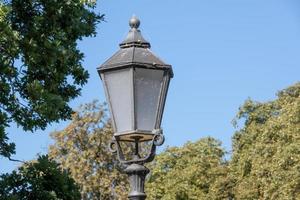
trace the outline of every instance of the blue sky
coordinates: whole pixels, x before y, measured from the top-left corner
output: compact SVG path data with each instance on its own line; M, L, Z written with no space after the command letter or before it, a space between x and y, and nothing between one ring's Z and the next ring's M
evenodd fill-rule
M300 75L300 2L296 0L195 0L186 1L132 0L113 1L109 0L102 0L98 2L97 10L106 15L106 22L99 24L97 37L85 39L79 43L80 49L85 55L84 65L91 75L88 84L84 86L81 97L71 102L72 107L76 109L79 105L97 99L101 101L105 100L101 82L96 71L97 67L119 49L118 45L125 37L129 29L128 20L134 14L140 18L141 22L140 28L144 37L151 43L153 51L167 63L172 64L175 76L171 82L162 125L166 139L163 149L168 146L179 146L188 141L194 141L206 136L212 136L222 141L224 148L230 152L231 138L235 130L231 123L239 107L248 97L260 101L266 101L274 99L277 91L299 81ZM18 159L27 160L34 159L37 154L47 152L48 146L53 142L48 136L50 132L63 129L68 122L62 122L48 127L46 131L38 131L34 133L26 133L12 125L8 130L10 139L17 144L17 153L14 157ZM0 172L8 172L14 169L18 164L0 158Z

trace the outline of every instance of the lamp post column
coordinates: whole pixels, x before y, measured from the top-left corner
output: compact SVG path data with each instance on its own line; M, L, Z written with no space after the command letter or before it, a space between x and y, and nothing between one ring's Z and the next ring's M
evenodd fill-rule
M149 173L149 169L144 166L143 165L134 163L134 164L129 165L125 170L125 172L128 176L131 189L129 194L128 197L131 200L144 200L146 199L146 195L144 191L145 179L146 175Z

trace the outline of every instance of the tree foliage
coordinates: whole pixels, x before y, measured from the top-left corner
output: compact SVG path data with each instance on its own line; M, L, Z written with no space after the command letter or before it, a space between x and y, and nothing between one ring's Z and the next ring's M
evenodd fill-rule
M94 1L72 0L1 0L0 3L0 155L4 156L9 158L15 151L14 143L9 143L5 128L8 127L10 122L14 122L26 131L33 131L37 129L44 129L49 123L64 119L69 119L71 115L72 111L68 104L71 100L80 95L81 86L86 83L89 75L82 65L83 53L79 51L77 42L84 37L92 36L96 34L96 24L103 19L103 15L96 14L93 10L95 5Z
M69 173L66 171L61 171L57 163L48 159L48 156L40 156L36 161L28 162L19 168L18 171L14 171L10 174L4 174L0 176L0 199L5 200L35 200L39 199L46 200L57 200L61 199L68 200L80 200L80 195L78 186L75 184L74 180L69 177Z
M233 154L230 166L232 172L230 176L234 183L234 193L236 199L274 199L291 200L300 198L300 108L300 82L278 93L278 99L264 103L256 102L249 100L241 107L237 116L237 120L244 119L244 126L235 133L233 140Z
M247 100L238 113L234 124L244 124L234 135L233 140L233 154L228 163L223 163L222 158L223 152L214 139L203 139L195 143L189 143L180 148L175 147L171 148L157 156L154 162L151 166L152 172L147 186L150 199L260 199L265 200L274 199L281 199L285 200L300 199L300 98L300 82L279 92L277 99L265 103L255 102L251 100Z
M207 137L193 143L189 142L182 147L172 147L158 155L150 166L151 173L148 179L147 185L147 190L148 198L154 200L158 199L165 200L196 200L219 199L225 194L220 194L216 191L218 183L218 179L226 175L226 166L223 160L224 152L221 146L220 142L210 137Z
M52 137L55 141L54 145L50 146L49 153L51 157L61 164L62 168L70 171L71 175L79 185L83 199L127 199L127 186L128 188L127 177L125 174L120 173L121 167L115 155L109 152L108 145L112 137L112 130L106 115L106 109L98 103L94 102L93 103L82 106L80 111L73 114L72 121L64 130L52 133Z
M233 153L229 161L224 161L224 151L219 141L210 137L201 139L195 142L189 142L181 147L170 147L155 157L154 162L147 164L151 171L147 179L146 185L147 199L176 200L226 200L232 199L243 200L273 200L278 199L287 200L300 199L300 86L300 82L279 92L277 99L263 103L248 100L240 108L234 123L242 125L233 136ZM73 177L79 185L84 199L126 199L128 183L126 175L119 172L121 168L116 157L107 151L107 145L112 135L112 131L106 115L106 111L103 106L96 103L92 103L82 107L81 111L73 115L73 119L70 125L62 131L52 133L55 143L50 149L50 155L63 165L63 169L69 169Z

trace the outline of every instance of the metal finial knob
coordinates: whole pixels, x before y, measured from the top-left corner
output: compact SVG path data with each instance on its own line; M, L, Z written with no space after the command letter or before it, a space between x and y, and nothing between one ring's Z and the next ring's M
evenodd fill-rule
M135 16L134 16L129 20L129 24L131 28L137 28L135 29L139 28L140 24L140 20Z

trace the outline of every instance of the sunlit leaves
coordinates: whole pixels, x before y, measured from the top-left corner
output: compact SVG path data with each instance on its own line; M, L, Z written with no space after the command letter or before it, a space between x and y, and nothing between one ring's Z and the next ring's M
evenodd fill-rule
M263 103L253 101L249 98L240 109L233 123L242 127L234 134L233 141L233 154L231 159L227 163L222 161L224 152L217 141L211 138L202 139L195 143L188 143L182 147L173 147L160 154L150 166L151 170L147 191L150 199L174 200L191 199L247 199L251 200L256 199L300 199L300 147L300 82L286 89L279 92L276 100Z
M245 120L245 125L234 135L233 142L233 155L230 167L233 172L231 176L235 181L235 187L234 191L236 199L299 199L300 197L300 143L300 83L298 83L278 93L278 99L264 103L254 102L249 100L239 109L238 118Z
M204 138L194 143L189 142L182 147L175 147L169 148L164 152L158 155L153 163L149 165L151 170L147 185L147 193L150 199L175 200L194 200L217 199L217 196L221 196L224 194L217 194L219 189L214 186L222 176L223 178L226 173L226 166L223 160L224 152L219 141L209 137L210 138Z
M148 199L175 200L202 200L210 199L214 200L243 199L299 199L300 170L300 84L298 83L280 92L276 100L263 103L247 100L240 109L235 120L240 127L233 137L233 154L229 161L224 161L224 151L219 141L212 138L203 138L196 142L188 142L182 147L171 147L158 155L148 166L151 170L150 174L147 178L146 187ZM52 156L63 165L64 169L70 169L73 177L80 184L83 197L87 199L100 196L105 199L113 198L126 199L127 178L119 172L119 166L116 157L108 152L107 146L112 134L103 106L93 103L83 107L81 112L74 114L72 123L65 130L54 133L55 144L50 150Z
M107 117L105 107L94 101L93 103L82 106L80 110L72 115L72 121L64 130L52 133L52 137L55 141L54 145L50 146L49 152L52 158L61 163L62 169L68 169L74 179L80 186L81 193L83 199L127 199L127 190L128 184L126 175L120 172L121 166L115 155L111 154L108 149L108 144L112 137L112 130Z

